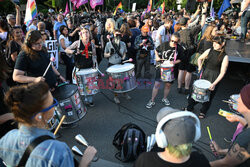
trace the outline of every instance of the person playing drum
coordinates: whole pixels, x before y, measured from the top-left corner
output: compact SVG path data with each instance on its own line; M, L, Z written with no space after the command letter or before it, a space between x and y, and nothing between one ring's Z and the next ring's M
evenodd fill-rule
M90 40L90 33L88 29L84 28L82 28L79 34L80 35L80 39L79 40L74 42L73 44L66 48L65 52L68 54L73 54L76 56L74 57L75 63L75 67L79 70L83 69L94 68L98 67L96 54L96 50L95 46ZM87 95L86 97L85 95L85 100L86 104L90 106L94 106L93 99L93 95ZM73 76L75 79L75 74L76 70L77 69L73 70Z
M54 66L52 65L49 67L47 73L43 76L47 68L50 63L50 57L46 49L43 45L42 36L40 32L36 30L32 30L27 33L25 41L23 47L22 45L22 50L19 54L17 58L13 74L13 80L20 83L29 83L34 82L45 81L49 86L52 90L57 86L57 77L64 82L67 81L60 74Z
M43 167L52 166L64 166L71 167L75 166L75 165L71 151L67 144L63 142L55 140L55 135L51 132L47 130L48 125L47 123L53 118L57 101L53 97L51 93L47 84L43 81L36 83L31 83L27 85L23 85L18 87L12 87L7 93L5 97L5 101L9 108L20 125L19 129L16 129L9 132L0 140L0 156L7 166L45 166ZM36 139L42 136L47 136L51 137L47 140L42 142L35 147L27 158L26 165L19 165L19 163L24 154L24 152L29 145ZM93 146L87 147L79 165L79 167L87 167L90 163L94 157L97 151Z
M173 73L174 65L180 63L183 55L183 50L182 48L178 43L180 37L178 33L174 33L171 37L171 39L169 42L165 42L158 46L155 51L156 60L158 65L157 64L156 71L155 82L152 93L152 96L149 102L147 103L146 108L148 108L148 109L155 105L155 101L154 101L160 87L162 79L161 78L161 71L159 67L160 66L159 62L166 64L172 67L171 73L168 74L173 75L175 75ZM174 80L173 76L172 79L167 81L163 81L164 83L164 96L162 100L162 102L166 105L170 105L170 103L168 99L167 98L168 95L172 84L173 84L173 78Z
M226 40L221 36L219 37L215 37L213 40L213 46L211 49L207 49L198 59L198 70L201 71L203 67L202 67L204 63L205 65L204 70L201 74L201 79L209 80L207 81L211 82L209 89L211 92L209 101L207 102L202 103L202 107L200 110L199 118L201 119L205 118L205 116L217 91L219 82L222 80L227 70L229 62L228 57L225 52L225 50ZM188 107L183 109L190 111L193 111L194 107L197 103L194 99L190 97L188 100Z
M122 63L122 62L126 57L127 50L126 45L125 43L121 41L121 31L118 29L114 31L114 40L107 43L105 47L104 53L104 57L107 58L108 58L109 64L108 66L112 66L113 65ZM120 101L116 92L114 95L115 96L114 99L115 103L120 103ZM127 97L125 98L129 100L132 98L126 93L124 93L124 96Z

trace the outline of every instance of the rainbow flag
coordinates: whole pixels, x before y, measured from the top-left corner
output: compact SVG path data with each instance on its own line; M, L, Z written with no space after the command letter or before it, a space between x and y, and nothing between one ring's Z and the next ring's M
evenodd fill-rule
M149 13L151 11L152 5L152 0L149 0L147 8L146 13Z
M32 22L32 20L36 17L37 13L37 8L35 0L29 0L27 1L26 10L24 24L25 22L26 26L29 26Z
M116 8L116 9L113 15L117 15L116 14L118 10L118 9L122 9L122 3L120 2Z
M163 2L158 9L159 9L160 12L161 10L163 15L165 12L165 2Z

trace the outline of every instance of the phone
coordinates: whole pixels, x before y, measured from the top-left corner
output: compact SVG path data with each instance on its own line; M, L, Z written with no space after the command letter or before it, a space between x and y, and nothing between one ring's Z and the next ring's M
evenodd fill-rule
M220 109L218 113L220 115L225 117L229 115L232 115L233 113Z

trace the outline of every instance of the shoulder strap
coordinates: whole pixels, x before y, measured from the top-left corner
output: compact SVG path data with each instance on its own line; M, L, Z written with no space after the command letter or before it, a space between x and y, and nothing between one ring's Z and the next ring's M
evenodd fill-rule
M43 136L41 136L37 138L29 144L29 145L26 149L20 161L19 162L18 167L20 167L25 166L28 159L31 153L36 147L37 146L41 143L46 140L53 139L53 140L55 139L50 136L46 135Z

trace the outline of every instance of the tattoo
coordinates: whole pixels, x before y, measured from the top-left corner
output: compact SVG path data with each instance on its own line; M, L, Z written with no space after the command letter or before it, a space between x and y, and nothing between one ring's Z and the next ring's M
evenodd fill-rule
M231 148L228 153L228 156L239 161L245 161L247 159L247 155L248 155L245 149L245 148L239 146L239 144L235 143Z
M236 158L241 161L243 161L245 159L245 155L240 151L237 155Z

